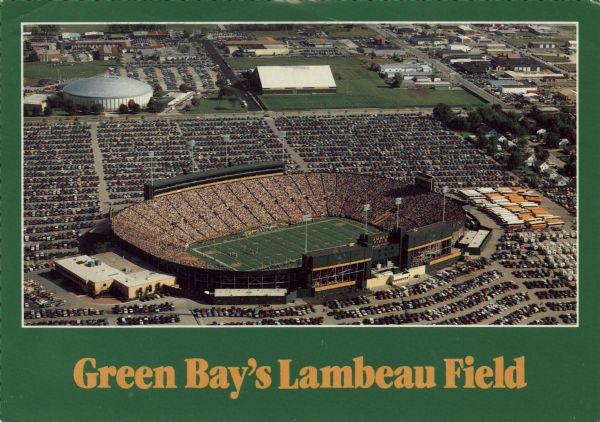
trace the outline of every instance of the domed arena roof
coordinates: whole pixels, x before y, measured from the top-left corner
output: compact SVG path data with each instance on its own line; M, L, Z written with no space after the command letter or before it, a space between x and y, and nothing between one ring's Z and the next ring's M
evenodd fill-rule
M96 76L94 77L77 79L66 84L63 88L63 92L74 96L104 98L126 98L139 96L148 94L153 92L152 87L146 83L133 79L124 77L108 76Z

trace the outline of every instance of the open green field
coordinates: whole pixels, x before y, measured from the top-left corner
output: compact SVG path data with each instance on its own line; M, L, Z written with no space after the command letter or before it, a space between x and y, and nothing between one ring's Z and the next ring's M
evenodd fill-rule
M89 77L103 74L107 71L109 67L118 65L116 61L111 60L107 61L98 61L55 64L57 63L31 62L23 63L24 69L24 83L28 86L35 86L42 79L58 80L60 75L61 80L79 77Z
M559 64L555 65L568 72L576 72L576 63L561 63Z
M537 57L547 62L554 63L568 62L569 58L568 57L553 55L548 55L536 54L536 58Z
M305 224L298 224L255 234L247 237L230 236L192 245L187 249L190 254L201 259L210 264L219 266L224 269L246 271L263 269L269 267L289 267L297 265L304 251L305 243ZM334 217L329 217L308 222L308 251L317 250L344 245L355 242L361 233L364 233L364 225L352 220ZM380 233L379 229L369 226L369 233Z
M366 69L370 62L367 58L362 60L355 57L316 57L312 58L294 57L281 57L259 58L246 57L244 58L228 58L227 63L235 70L250 69L258 65L331 65L338 91L334 94L299 94L267 95L260 96L261 100L268 109L276 111L318 109L353 108L388 108L434 106L439 103L445 103L452 106L474 106L482 104L481 100L462 89L445 90L441 89L412 89L392 88L375 72Z

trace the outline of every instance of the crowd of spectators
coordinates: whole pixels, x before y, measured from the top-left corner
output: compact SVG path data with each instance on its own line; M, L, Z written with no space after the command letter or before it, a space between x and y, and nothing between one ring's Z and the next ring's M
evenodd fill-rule
M278 129L285 132L287 142L300 154L311 170L347 173L368 173L396 179L402 182L410 182L418 171L434 175L437 185L455 188L471 186L493 186L511 184L510 176L496 163L472 148L463 138L456 133L445 130L437 120L417 114L366 114L347 116L301 116L279 117L275 119Z
M187 255L186 248L193 243L246 232L278 224L301 224L305 215L310 214L315 218L329 216L340 216L364 222L363 205L367 203L372 206L367 218L371 224L389 231L396 225L396 212L395 197L403 197L398 220L399 225L406 228L421 227L441 220L443 198L439 195L411 185L401 185L396 181L369 175L336 174L332 173L311 173L273 176L203 187L160 197L153 200L138 203L121 211L113 217L112 226L115 234L124 240L154 255L171 261L204 267L209 265ZM460 204L446 200L446 221L464 222L464 212Z
M86 123L72 122L49 123L43 122L25 122L23 134L24 210L24 271L28 272L48 267L48 260L76 253L79 244L78 239L81 232L94 226L100 219L99 197L98 191L99 179L94 167L94 160L91 142L90 126Z

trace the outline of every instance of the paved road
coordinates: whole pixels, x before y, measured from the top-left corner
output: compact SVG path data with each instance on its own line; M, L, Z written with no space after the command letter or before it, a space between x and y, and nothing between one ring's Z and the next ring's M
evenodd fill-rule
M273 132L278 138L286 152L299 167L302 171L306 172L310 171L308 165L296 150L286 141L285 137L277 127L275 123L273 118L269 116L265 118L265 120Z
M97 135L97 122L90 122L91 143L93 154L95 170L99 178L99 192L100 210L103 215L109 212L110 198L104 173L103 164L103 158L101 150L99 146Z
M442 74L444 78L453 82L457 82L461 85L479 96L491 104L498 104L505 108L513 109L513 106L502 101L489 93L482 88L462 77L459 73L437 60L430 57L424 52L410 45L400 38L393 32L382 29L376 25L371 25L372 29L376 31L384 37L391 43L401 48L408 50L416 57L421 60L431 64L433 68Z
M233 71L221 56L212 43L206 40L202 40L201 43L215 64L219 66L221 71L231 82L232 88L240 100L247 102L247 111L262 111L263 109L253 96L241 89L234 87L241 83Z

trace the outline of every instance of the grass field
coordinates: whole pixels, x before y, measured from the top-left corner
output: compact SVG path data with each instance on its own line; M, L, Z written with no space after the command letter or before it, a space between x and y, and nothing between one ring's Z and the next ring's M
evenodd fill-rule
M568 57L553 55L548 55L536 54L536 58L537 57L547 62L555 63L568 62L569 58Z
M411 89L391 88L376 73L364 67L371 62L367 59L360 60L354 57L321 57L313 58L291 57L275 57L271 58L233 58L227 59L228 64L234 69L240 70L253 68L257 65L290 65L294 64L311 65L331 65L338 91L334 94L298 94L270 95L260 96L261 100L269 110L286 110L329 109L338 108L388 108L432 106L442 102L454 106L474 106L482 104L481 100L462 89L445 90L425 89Z
M576 63L561 63L559 64L555 65L568 72L576 72Z
M244 237L230 236L192 245L188 249L188 253L201 259L208 263L230 270L246 271L263 269L269 267L289 267L297 265L304 251L305 243L305 224L299 224L275 229ZM315 220L308 223L308 251L317 250L344 245L356 241L359 235L364 232L364 225L352 220L334 217ZM373 227L369 227L369 233L377 233L381 231Z
M109 67L117 65L116 61L110 61L101 61L68 63L60 64L37 62L30 62L24 63L24 73L25 85L30 86L35 86L40 80L44 79L59 80L59 74L61 80L79 77L87 77L104 74Z

